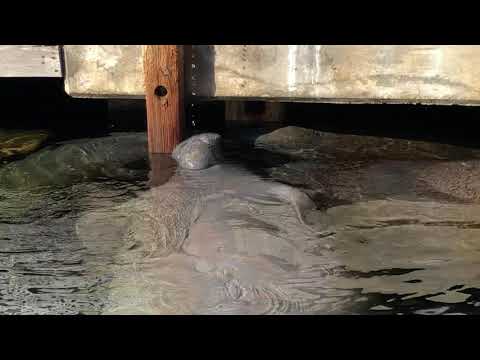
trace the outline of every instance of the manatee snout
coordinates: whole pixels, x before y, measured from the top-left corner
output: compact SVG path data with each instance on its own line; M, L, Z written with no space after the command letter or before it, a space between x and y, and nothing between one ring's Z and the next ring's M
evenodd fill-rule
M193 136L177 145L172 154L173 159L177 161L179 166L186 169L197 170L205 169L223 161L223 158L221 146L221 137L219 134L211 133L205 133Z

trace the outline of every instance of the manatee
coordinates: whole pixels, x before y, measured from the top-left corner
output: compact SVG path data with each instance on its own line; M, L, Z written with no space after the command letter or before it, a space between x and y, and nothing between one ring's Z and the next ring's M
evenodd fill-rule
M458 283L465 263L452 261L448 271L454 274L447 283L438 264L437 236L441 243L455 250L456 254L448 253L449 258L462 259L477 247L475 225L478 207L470 207L468 217L464 214L466 207L439 208L438 203L377 201L334 207L327 211L312 211L317 226L332 236L320 237L310 231L305 213L316 208L309 196L300 189L261 178L238 166L222 162L199 170L178 167L169 182L149 190L117 208L88 213L77 223L77 233L88 245L109 237L124 245L116 258L117 270L112 298L121 305L113 309L120 313L134 312L141 309L151 313L288 313L337 311L338 307L354 298L357 287L378 292L412 294L423 285L415 281L420 271L429 280L428 291L437 294ZM477 166L469 166L435 160L431 162L394 162L399 168L388 177L382 177L384 163L371 167L350 169L331 180L327 187L351 189L353 195L360 184L358 202L363 194L382 194L392 189L398 193L411 188L410 181L415 178L423 181L421 174L434 174L424 165L429 164L437 170L435 177L427 176L428 181L439 180L445 185L441 175L446 168L455 175L458 165L466 169L462 179L475 179ZM419 265L426 270L387 275L390 268L411 268L412 259L424 261ZM298 167L299 177L307 178L306 168ZM395 178L404 172L410 176L401 182ZM368 273L373 263L380 276ZM427 241L419 248L418 234ZM410 220L420 215L422 220L417 224ZM477 263L467 256L469 265ZM321 176L325 169L316 169ZM393 281L395 290L388 290ZM398 251L405 256L396 257ZM294 207L297 216L292 215Z
M118 229L123 229L121 239L124 248L136 250L130 253L142 258L167 256L174 252L180 251L191 227L202 213L209 202L228 197L237 197L267 205L273 205L285 203L291 204L300 223L310 231L310 226L304 222L304 213L315 208L313 201L304 193L286 185L265 181L247 172L232 168L226 165L217 165L205 170L196 170L193 174L178 168L175 175L165 184L152 188L141 194L138 197L105 212L88 213L77 225L77 232L89 241L98 236L91 232L104 226L112 228L101 232L107 236L111 235L118 237Z
M204 169L219 163L222 161L221 142L221 136L214 133L205 133L193 136L177 145L172 154L172 156L182 168L196 170Z
M145 133L121 134L92 139L82 139L50 146L31 154L24 159L11 162L0 168L0 221L27 222L35 214L37 209L46 207L54 212L56 207L62 207L60 203L48 203L51 192L55 189L67 189L74 185L101 179L126 180L130 181L147 178L148 164L147 137Z
M209 313L211 304L238 298L252 302L259 300L259 304L254 306L257 311L284 311L284 305L279 308L270 302L285 304L289 311L296 306L295 300L290 301L283 292L278 293L262 284L273 274L283 273L285 269L303 263L303 248L308 245L305 238L316 238L310 227L303 225L304 210L315 206L288 186L264 180L242 168L229 164L218 164L202 170L188 170L178 167L168 182L139 193L137 197L114 207L85 212L76 224L76 234L90 252L98 253L99 249L109 252L114 243L111 273L115 274L110 287L112 291L109 301L116 305L107 309L106 313L130 314L140 310L153 314L178 313ZM236 284L228 272L232 266L247 277L241 284ZM266 268L265 276L255 271ZM219 250L217 246L225 245L226 250ZM256 274L254 280L249 277L249 273ZM208 227L212 232L201 232ZM246 258L245 264L239 257ZM258 266L252 268L252 262Z
M78 223L78 231L84 238L91 239L94 235L89 235L98 222L112 227L111 234L118 232L113 229L123 228L124 235L122 239L126 248L139 250L140 257L165 256L181 249L192 225L202 212L208 201L233 196L272 205L284 203L288 203L292 205L300 223L306 225L303 213L316 208L314 202L303 192L290 186L263 179L238 166L227 164L212 164L220 160L218 147L222 138L215 134L201 134L178 145L173 154L177 161L187 167L179 166L174 174L167 183L150 189L136 198L113 209L109 209L109 214L113 213L117 215L106 218L100 213L87 214L85 219ZM201 161L192 161L192 153L196 153L193 158ZM210 154L199 154L203 151Z
M178 163L181 168L195 170L205 169L214 165L221 163L223 159L221 148L221 135L213 133L205 133L193 136L179 144L173 151L172 156ZM305 224L302 215L304 211L315 209L315 204L306 194L299 190L287 185L264 181L263 184L268 184L265 188L266 192L274 196L283 201L291 203L294 207L300 221Z
M351 135L328 133L294 126L290 126L256 137L255 147L290 156L290 162L267 169L267 173L276 180L302 187L306 187L314 193L322 208L361 201L366 198L373 199L434 200L443 202L472 203L480 203L480 153L479 149L461 147L447 144L380 137Z
M309 160L331 158L335 160L346 159L365 159L369 160L376 159L401 160L455 160L480 159L480 150L453 145L422 141L372 136L345 134L339 134L319 131L311 129L293 126L287 126L257 137L255 141L256 147L293 156L302 159Z
M143 163L145 169L148 160L147 143L146 133L121 133L106 137L73 141L59 144L45 148L21 160L10 163L0 168L0 184L3 189L29 189L41 186L67 186L79 182L87 181L99 178L124 178L129 179L138 175L138 166Z

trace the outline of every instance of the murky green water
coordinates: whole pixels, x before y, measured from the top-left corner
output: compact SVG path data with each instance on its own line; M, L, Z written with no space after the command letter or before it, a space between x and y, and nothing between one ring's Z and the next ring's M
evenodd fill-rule
M0 191L0 314L427 314L473 314L480 311L480 256L479 151L439 145L378 138L338 136L287 131L257 141L257 147L239 137L226 139L226 163L203 171L179 171L168 157L158 156L151 159L152 172L135 152L116 153L109 147L111 155L103 156L69 147L67 155L44 151L42 166L21 165L21 159L10 163L9 173ZM303 212L304 223L291 203L272 195L270 190L275 182L294 185L315 200L317 208ZM34 180L49 169L59 174L38 184ZM12 186L12 176L30 178L22 187ZM100 153L103 145L100 139L93 148ZM82 161L71 161L84 151Z

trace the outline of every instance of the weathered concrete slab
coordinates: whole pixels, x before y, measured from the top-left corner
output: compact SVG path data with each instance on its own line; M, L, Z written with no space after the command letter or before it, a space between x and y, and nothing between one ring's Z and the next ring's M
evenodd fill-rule
M249 98L275 100L324 102L365 102L420 103L476 105L480 103L480 46L454 45L429 46L424 45L194 45L193 50L193 93L198 98ZM73 45L65 47L66 75L66 89L69 94L76 97L143 97L142 45Z
M62 77L59 49L58 46L32 45L0 45L0 77Z

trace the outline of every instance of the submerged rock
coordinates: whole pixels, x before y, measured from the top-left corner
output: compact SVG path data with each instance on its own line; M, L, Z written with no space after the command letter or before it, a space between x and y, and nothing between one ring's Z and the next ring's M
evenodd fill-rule
M222 161L221 142L221 136L214 133L205 133L203 134L193 136L179 144L173 151L172 156L178 163L180 167L187 169L196 170L204 169L219 163Z
M0 130L0 161L16 156L23 155L27 155L37 150L45 143L49 136L48 132L43 130L33 131L22 130L12 131Z

